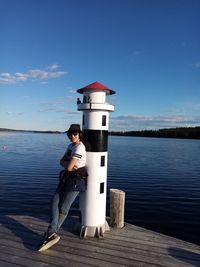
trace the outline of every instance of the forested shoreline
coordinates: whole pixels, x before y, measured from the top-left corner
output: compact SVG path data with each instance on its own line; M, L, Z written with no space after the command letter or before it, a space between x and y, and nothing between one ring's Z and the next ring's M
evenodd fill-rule
M186 127L172 128L168 128L156 130L151 130L131 131L124 131L126 132L118 131L119 132L114 131L110 132L110 135L119 136L129 136L148 137L167 138L176 138L195 139L200 139L200 128L199 126L197 127Z
M131 131L111 131L110 130L109 135L118 136L127 136L144 137L148 137L167 138L176 138L195 139L200 139L200 126L196 126L198 127L187 127L167 128L155 130L151 130ZM4 128L0 128L0 132L23 132L42 133L56 133L60 134L64 132L56 131L48 131L22 130L8 129Z
M57 133L59 134L63 132L57 131L46 131L32 130L22 130L12 129L4 128L0 128L0 132L23 132L38 133Z

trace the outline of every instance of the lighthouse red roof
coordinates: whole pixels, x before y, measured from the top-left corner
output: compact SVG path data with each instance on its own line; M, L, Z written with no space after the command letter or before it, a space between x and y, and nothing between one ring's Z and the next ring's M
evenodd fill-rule
M98 82L93 82L95 83L92 83L84 87L77 90L78 93L83 94L84 90L99 90L106 91L106 93L111 94L115 94L115 91L114 91L110 89L104 85Z

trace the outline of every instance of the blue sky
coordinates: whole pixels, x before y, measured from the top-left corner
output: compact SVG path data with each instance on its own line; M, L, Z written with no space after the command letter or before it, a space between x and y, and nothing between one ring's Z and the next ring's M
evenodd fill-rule
M34 130L56 130L63 131L67 129L70 123L81 123L82 113L77 111L76 100L79 96L76 89L97 81L116 91L116 95L110 96L109 101L115 105L115 112L110 114L110 130L134 130L153 129L186 126L200 126L200 120L200 4L200 0L33 0L0 0L0 127L17 129Z

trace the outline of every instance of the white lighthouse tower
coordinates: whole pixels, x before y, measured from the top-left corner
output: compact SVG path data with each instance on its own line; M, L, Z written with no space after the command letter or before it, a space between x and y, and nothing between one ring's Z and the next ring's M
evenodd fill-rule
M82 226L80 235L83 237L88 236L103 236L103 232L110 229L106 221L106 202L107 180L107 161L108 151L107 153L108 140L109 112L114 111L114 106L106 102L106 95L116 94L115 92L98 82L95 82L87 86L77 90L78 93L83 94L83 100L77 102L78 110L83 112L82 124L83 134L83 141L86 147L87 157L87 168L88 172L87 187L87 191L80 194L81 225Z

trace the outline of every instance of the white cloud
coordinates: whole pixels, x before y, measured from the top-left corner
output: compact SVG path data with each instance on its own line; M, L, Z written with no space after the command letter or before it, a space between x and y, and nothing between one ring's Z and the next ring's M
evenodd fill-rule
M49 66L44 69L32 69L30 70L26 73L16 72L15 74L7 73L0 73L0 84L15 84L20 82L24 82L28 80L30 80L37 81L35 80L41 81L45 81L51 79L56 79L68 73L64 71L59 71L57 70L60 66L56 64L54 64Z
M196 116L176 115L168 115L146 116L141 116L123 115L125 116L111 117L110 120L110 125L109 129L112 131L121 131L142 130L152 130L164 128L183 127L193 127L199 125L200 125L200 116Z
M48 82L46 81L41 81L40 84L48 84Z
M15 73L15 79L18 81L26 81L28 78L29 77L28 74L19 73Z
M51 64L53 65L49 65L46 69L53 70L57 69L61 66L57 64Z
M47 79L48 77L48 72L44 70L35 69L34 71L34 69L29 71L28 70L29 76L30 77L34 79Z
M53 78L57 78L65 74L66 74L66 72L60 71L52 71L36 69L35 69L28 71L28 73L29 77L37 80L45 80Z
M78 92L75 90L71 90L73 89L69 90L68 92L73 94Z
M16 80L15 76L8 73L1 73L0 76L0 84L12 84L16 83Z

